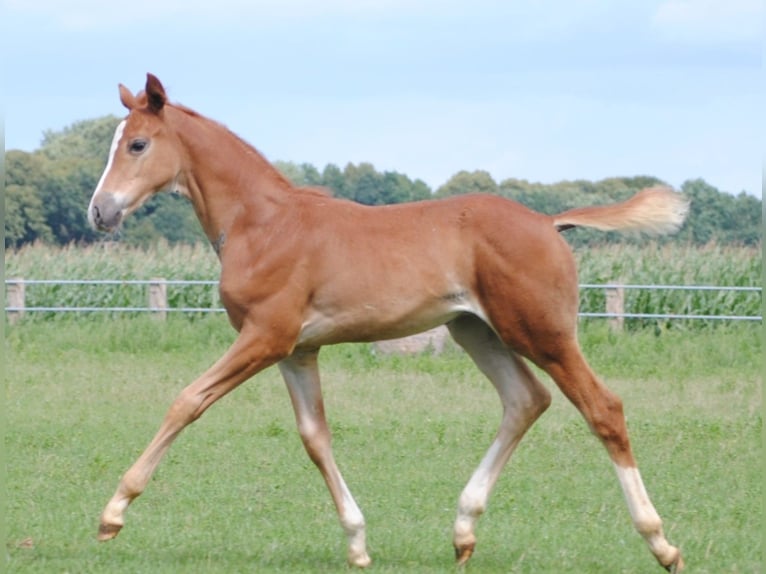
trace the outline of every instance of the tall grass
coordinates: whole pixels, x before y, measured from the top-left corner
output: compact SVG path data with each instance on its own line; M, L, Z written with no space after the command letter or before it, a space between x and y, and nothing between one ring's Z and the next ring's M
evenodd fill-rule
M580 284L621 283L651 285L762 286L762 256L760 247L726 247L711 245L702 248L686 245L649 243L644 245L612 245L596 248L578 248L573 251L578 264ZM206 245L159 245L149 250L114 244L59 248L36 245L5 253L6 278L21 277L28 279L96 279L147 280L158 277L170 280L214 280L218 278L219 264L211 248ZM711 315L760 315L761 299L759 292L639 290L626 290L626 311L634 313L665 313ZM27 306L57 306L142 307L146 305L146 288L141 286L29 285L26 292ZM168 303L171 308L217 306L215 286L170 286L168 290ZM582 289L581 294L581 310L585 312L602 312L605 307L605 292L601 289Z
M736 247L712 245L701 247L673 244L660 245L652 243L643 246L611 245L593 249L577 249L576 254L581 284L620 283L638 285L761 287L763 272L761 247ZM758 316L761 312L761 296L759 292L733 291L670 290L628 289L625 293L625 310L632 313L657 314L723 315ZM581 311L594 312L604 311L605 306L605 291L600 289L581 289ZM633 321L632 325L646 325L648 321Z
M156 278L171 280L218 280L219 263L212 249L204 244L170 246L164 242L149 250L111 243L82 247L72 245L62 248L39 245L28 246L16 251L6 251L6 278L75 280L149 280ZM27 285L25 297L27 307L147 307L146 285L51 285ZM219 305L216 287L203 285L181 286L169 285L167 292L169 308L209 308ZM49 319L50 313L41 316Z

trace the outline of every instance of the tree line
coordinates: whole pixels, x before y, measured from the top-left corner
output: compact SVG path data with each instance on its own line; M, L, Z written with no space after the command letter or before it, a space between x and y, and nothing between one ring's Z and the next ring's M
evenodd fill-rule
M91 230L87 221L86 207L102 172L118 118L108 116L77 122L62 130L45 132L40 147L32 153L9 149L5 159L5 248L13 248L35 242L54 244L87 243L104 240L104 236ZM343 169L330 163L321 170L310 164L279 161L274 163L295 185L325 186L334 194L369 206L439 198L471 192L491 193L515 200L543 213L556 213L575 207L623 200L642 188L662 183L659 179L648 176L610 178L598 181L577 180L546 184L511 178L496 182L488 172L480 170L458 172L434 191L424 182L395 171L378 171L371 163L347 164ZM701 179L691 179L682 184L681 191L691 199L690 215L681 233L672 240L701 245L709 243L755 245L761 242L762 200L743 192L736 196L722 192ZM109 239L146 247L162 238L171 243L192 243L205 240L191 206L185 199L169 194L159 194L148 202ZM640 239L582 229L567 232L567 240L576 245L610 242L634 242Z

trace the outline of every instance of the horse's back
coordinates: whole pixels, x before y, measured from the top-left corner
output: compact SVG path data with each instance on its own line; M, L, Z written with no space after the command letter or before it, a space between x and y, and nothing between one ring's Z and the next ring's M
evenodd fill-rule
M363 206L345 201L311 198L313 216L303 215L307 228L305 275L300 282L310 286L311 297L306 310L301 339L319 344L352 340L372 340L414 333L447 321L462 313L473 313L494 326L503 322L494 316L514 317L528 314L524 309L538 299L548 304L564 293L565 305L572 300L573 266L569 249L554 228L548 216L534 212L519 204L496 196L476 194L438 200L378 207ZM549 287L550 279L558 286L554 293Z

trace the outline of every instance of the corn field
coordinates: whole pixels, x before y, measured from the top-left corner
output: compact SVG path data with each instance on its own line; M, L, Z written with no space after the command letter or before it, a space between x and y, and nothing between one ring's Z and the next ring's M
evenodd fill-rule
M668 244L662 245L648 244L644 246L629 246L611 245L592 249L580 249L575 252L581 284L595 284L618 283L639 285L761 287L763 282L762 252L760 247L723 247L712 245L702 247ZM757 316L761 314L762 300L760 292L645 289L630 289L625 291L625 310L632 313L658 314L665 313L699 315L720 315ZM580 289L580 306L582 312L599 312L605 308L605 291L601 289ZM662 320L632 320L630 325L637 326L667 322Z
M702 248L684 245L648 243L642 246L628 245L611 245L595 248L579 248L574 251L578 264L580 284L621 283L639 285L692 285L762 287L762 255L760 247L723 247L711 245ZM159 245L149 250L108 243L85 247L70 246L63 248L35 245L5 252L5 279L21 277L27 280L114 280L129 281L162 278L168 280L218 280L219 264L211 248L206 245ZM627 289L625 293L625 311L631 313L671 313L675 314L756 316L761 314L761 296L759 292ZM113 285L43 284L27 286L26 291L26 307L146 307L146 285ZM207 308L220 306L215 285L167 285L168 308ZM601 289L581 289L581 312L604 312L606 292ZM657 326L658 320L636 320L626 323L628 327ZM53 318L53 313L35 313L36 318Z

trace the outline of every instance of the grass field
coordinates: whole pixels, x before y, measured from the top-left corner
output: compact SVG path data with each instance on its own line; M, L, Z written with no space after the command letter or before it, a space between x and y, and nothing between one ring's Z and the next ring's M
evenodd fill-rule
M123 473L149 441L175 394L218 357L234 337L224 318L219 315L192 322L176 316L163 323L149 319L79 319L51 322L31 321L6 329L8 505L8 572L134 573L345 572L345 541L324 483L301 447L286 392L275 368L262 373L217 404L178 438L144 494L131 506L123 532L111 543L95 541L98 516ZM615 335L594 320L581 333L584 350L609 386L624 398L633 443L648 490L665 522L667 536L684 551L689 573L762 573L761 325L741 325L691 332L646 330ZM449 350L442 357L376 357L366 345L342 345L322 350L325 398L338 463L366 516L373 572L454 572L451 537L457 496L494 436L501 409L493 390L461 352ZM607 455L563 396L554 390L554 404L529 433L500 480L479 527L477 552L465 571L526 573L661 572L632 526Z

